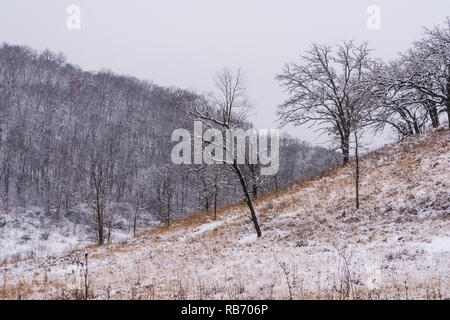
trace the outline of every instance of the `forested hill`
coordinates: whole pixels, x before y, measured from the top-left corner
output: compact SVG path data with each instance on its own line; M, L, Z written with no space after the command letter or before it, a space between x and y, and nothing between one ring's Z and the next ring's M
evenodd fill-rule
M0 257L51 252L55 248L65 248L68 243L73 245L81 241L98 241L98 228L104 229L103 241L111 241L119 235L132 235L134 225L138 230L153 223L165 222L201 210L211 210L212 198L210 182L215 170L193 170L192 166L175 166L170 161L170 153L174 143L170 142L172 131L177 128L192 128L192 123L182 110L175 107L176 96L183 90L162 87L149 82L115 74L109 71L87 72L67 62L63 55L48 51L38 52L27 47L2 44L0 50L0 225L2 243ZM259 192L264 193L321 170L335 162L335 153L322 148L314 148L292 137L282 136L280 143L280 170L276 178L258 181ZM241 200L241 193L237 190L234 176L225 171L220 173L229 187L220 191L216 198L219 206ZM99 195L104 209L101 225L94 221L91 204L96 187L94 180L101 183Z

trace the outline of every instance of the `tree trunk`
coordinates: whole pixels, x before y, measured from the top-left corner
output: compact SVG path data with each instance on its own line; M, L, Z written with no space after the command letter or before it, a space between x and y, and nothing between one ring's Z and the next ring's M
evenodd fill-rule
M9 195L10 176L10 167L8 162L6 165L6 166L4 178L4 182L5 194L7 198Z
M56 216L58 222L60 219L60 203L59 198L56 205Z
M238 176L242 189L244 193L247 205L249 207L251 214L251 219L254 225L257 235L258 238L262 236L261 230L258 222L257 218L248 189L246 182L243 176L241 171L238 166L235 159L233 164L233 168L235 172Z
M258 188L256 176L256 165L252 164L249 165L252 177L252 195L255 199L257 196L258 192Z
M341 148L343 155L343 164L345 165L349 163L349 139L350 135L349 134L345 134L345 135L341 140Z
M101 215L101 213L97 213L98 232L98 243L99 245L103 245L104 243L104 234L103 223Z
M448 125L450 129L450 64L447 65L447 69L448 75L447 74L446 92L446 98L447 96L446 103L446 110L448 117Z
M359 163L358 144L358 140L357 133L355 130L355 159L356 165L355 180L356 198L356 209L359 209L360 206L359 201Z
M108 228L107 243L110 244L111 242L111 238L112 220L110 220L108 224Z
M421 132L419 126L419 125L416 119L415 118L413 122L414 134L418 135L422 133Z
M439 125L439 118L438 111L436 105L436 103L432 102L429 103L431 104L429 109L429 113L433 128L437 128Z
M170 227L170 223L171 211L171 194L168 194L167 211L167 226Z
M448 120L448 126L450 130L450 64L448 64L447 66L447 70L448 76L447 74L446 89L446 94L445 107L446 107L445 111L447 112Z
M98 245L103 245L104 243L103 229L100 226L98 229Z
M183 183L183 188L181 192L181 208L183 212L181 213L184 214L185 202L186 187L186 183L184 181Z
M103 245L104 243L104 227L103 212L103 208L101 204L100 205L99 194L98 190L97 188L96 201L96 206L97 222L98 242L99 245Z
M256 183L254 182L253 181L252 190L252 194L254 198L256 198L258 193L258 187Z
M89 289L88 272L88 253L85 253L85 265L84 276L85 294L85 300L87 300L89 296Z
M97 187L96 196L96 201L97 221L98 241L99 246L104 244L104 236L103 213L103 209L100 203L99 196L99 192Z
M447 112L448 118L449 128L450 130L450 99L448 99L447 102Z
M138 213L137 209L136 209L133 221L133 237L136 237L136 227L137 223Z
M217 190L214 194L214 220L217 220Z

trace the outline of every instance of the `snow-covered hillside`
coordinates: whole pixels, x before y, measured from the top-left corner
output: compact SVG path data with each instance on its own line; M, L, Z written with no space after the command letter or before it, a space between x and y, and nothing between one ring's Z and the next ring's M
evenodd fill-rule
M260 197L256 202L256 209L261 223L263 238L256 239L246 206L225 207L220 213L217 221L213 221L211 215L201 214L176 222L171 226L143 232L138 238L100 247L93 246L53 256L25 260L2 266L2 277L4 284L0 292L3 298L81 298L84 291L84 259L87 252L89 265L87 278L90 298L103 299L158 299L162 298L225 299L379 298L398 299L423 298L449 298L450 268L450 131L441 129L385 147L364 157L361 166L361 208L355 211L353 166L338 167L314 179L299 183L275 194Z

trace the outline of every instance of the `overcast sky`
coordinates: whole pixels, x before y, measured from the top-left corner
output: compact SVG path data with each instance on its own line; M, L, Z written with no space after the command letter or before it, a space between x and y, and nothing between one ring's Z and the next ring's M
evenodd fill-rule
M400 0L378 1L352 0L343 1L321 0L310 1L278 0L267 1L259 0L96 0L38 0L0 0L0 41L25 45L41 50L46 48L64 53L70 62L90 71L109 69L117 73L130 75L165 86L174 86L202 91L210 90L214 74L223 67L242 67L248 78L249 95L254 106L252 120L258 128L276 128L276 107L287 97L274 78L285 62L296 60L299 54L307 50L312 42L334 44L346 39L359 41L368 40L378 56L384 59L394 58L399 51L407 49L413 41L421 36L423 26L430 26L443 22L446 16L450 16L450 0ZM68 5L78 5L81 10L81 30L69 30L66 25L68 16L66 12ZM371 30L367 28L367 8L371 5L378 5L381 10L381 30ZM306 128L287 128L286 131L314 144L320 144L325 138Z

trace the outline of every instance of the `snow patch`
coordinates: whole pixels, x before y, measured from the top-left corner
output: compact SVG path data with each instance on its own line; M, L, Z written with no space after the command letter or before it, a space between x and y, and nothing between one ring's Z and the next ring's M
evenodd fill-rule
M244 244L254 242L256 239L257 241L257 235L254 233L246 235L245 235L238 238L237 242L241 244Z
M204 224L202 225L193 232L192 235L195 236L202 234L205 232L214 230L215 229L223 224L223 221L216 221L216 222Z
M450 237L448 236L443 236L441 237L436 237L430 242L432 243L427 243L425 246L426 250L433 253L450 252Z

